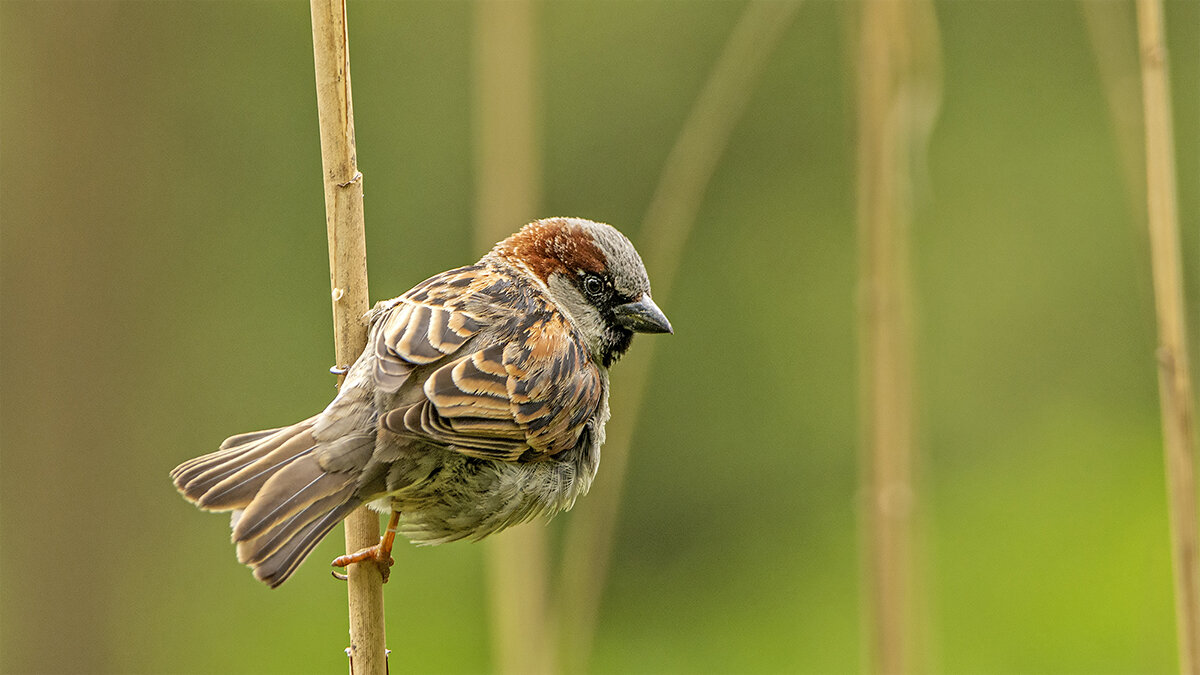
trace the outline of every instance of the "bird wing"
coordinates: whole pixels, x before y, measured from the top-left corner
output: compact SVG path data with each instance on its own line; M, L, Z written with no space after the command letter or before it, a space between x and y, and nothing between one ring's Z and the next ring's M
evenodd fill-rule
M371 332L375 343L377 385L396 389L418 366L430 366L417 401L386 412L381 418L383 427L394 433L421 438L473 457L506 461L538 461L575 446L587 422L601 405L602 385L600 371L589 356L577 331L543 293L520 288L510 281L466 268L441 275L411 290L378 318L378 329ZM468 341L483 330L499 337L486 346Z
M465 298L488 290L479 287L481 282L478 265L444 272L425 281L398 298L381 304L372 311L372 327L368 342L374 349L375 362L374 375L376 387L383 392L394 392L401 386L416 367L430 364L458 351L469 339L477 334L484 323L484 317L464 306Z

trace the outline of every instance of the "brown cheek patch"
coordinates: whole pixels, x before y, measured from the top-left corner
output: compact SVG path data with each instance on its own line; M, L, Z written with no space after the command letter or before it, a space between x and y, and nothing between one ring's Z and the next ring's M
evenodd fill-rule
M603 255L590 236L586 235L579 226L564 220L556 219L532 223L499 244L496 249L501 255L521 261L544 282L555 272L572 275L577 269L599 274L603 273L605 268Z

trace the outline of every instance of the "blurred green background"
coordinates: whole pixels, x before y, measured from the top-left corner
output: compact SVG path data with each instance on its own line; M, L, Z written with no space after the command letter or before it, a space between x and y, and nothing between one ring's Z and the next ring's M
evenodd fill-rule
M290 423L323 407L334 392L327 259L307 2L63 2L0 1L0 376L0 671L260 673L345 672L345 590L323 567L343 545L334 534L281 590L269 591L235 560L225 516L201 514L175 494L166 472L233 433ZM933 673L1169 673L1177 668L1154 353L1154 319L1143 211L1120 147L1142 139L1113 118L1081 3L1057 1L937 3L944 82L913 222L923 638ZM677 331L658 346L646 405L639 419L590 670L607 673L711 673L858 672L864 659L859 562L855 161L855 3L804 3L771 58L707 190L666 309ZM613 223L639 243L641 220L679 128L744 6L741 2L579 1L535 5L545 215L577 215ZM351 1L349 11L359 163L364 173L371 296L390 298L435 272L475 260L471 3ZM463 544L430 549L401 548L386 595L393 672L483 672L490 668L483 547ZM1193 360L1200 313L1200 2L1166 2ZM1133 4L1114 1L1128 48L1133 49ZM556 540L575 513L551 523Z

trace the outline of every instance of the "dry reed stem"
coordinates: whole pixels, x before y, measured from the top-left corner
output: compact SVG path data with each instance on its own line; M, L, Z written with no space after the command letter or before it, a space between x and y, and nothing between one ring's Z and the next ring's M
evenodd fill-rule
M531 0L508 0L504 2L481 2L475 5L473 62L475 165L477 173L475 196L475 243L482 253L519 226L538 218L541 199L540 113L536 81L535 8Z
M1188 359L1175 178L1174 145L1161 0L1136 0L1141 60L1146 151L1148 225L1150 233L1152 271L1159 341L1157 353L1174 579L1180 673L1194 675L1200 671L1200 574L1194 456L1195 443L1193 401Z
M1140 94L1140 75L1137 60L1136 34L1132 25L1133 6L1122 2L1111 2L1100 0L1080 0L1079 5L1090 40L1104 92L1122 171L1122 175L1139 236L1144 236L1145 173L1143 140L1144 128Z
M362 318L369 307L366 264L362 177L357 168L352 105L346 18L344 0L311 0L315 70L325 195L336 361L340 365L351 365L365 347L367 330ZM376 565L353 564L348 569L348 591L350 634L350 670L353 675L382 675L387 671L384 612L381 573ZM345 522L347 552L352 552L379 543L379 518L365 507L352 512Z
M652 280L656 302L665 308L679 268L682 252L693 227L707 186L731 135L759 81L768 58L798 11L800 2L769 0L752 0L745 9L683 125L668 158L638 234L638 247ZM608 425L600 476L587 499L578 506L568 525L557 600L562 642L560 655L571 673L585 671L611 554L618 507L632 439L645 396L655 351L661 340L641 340L613 371L612 421Z
M475 245L482 252L523 224L536 218L540 202L540 163L535 66L534 6L530 0L515 0L508 2L482 2L475 4L474 27L475 148L476 184L475 209ZM548 547L546 526L536 522L515 527L486 540L493 670L506 675L537 675L556 672L553 623L549 619Z
M871 672L892 674L916 671L913 579L915 491L913 477L915 463L912 355L912 294L909 268L914 169L923 165L924 145L939 101L936 21L929 3L873 0L862 5L859 45L858 86L858 203L860 262L860 367L865 509L864 569L868 602Z

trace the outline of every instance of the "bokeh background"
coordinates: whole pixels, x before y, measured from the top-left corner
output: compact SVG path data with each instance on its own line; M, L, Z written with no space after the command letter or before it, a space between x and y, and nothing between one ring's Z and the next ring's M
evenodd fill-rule
M0 547L0 669L5 672L186 673L345 672L345 590L324 568L343 543L333 535L282 589L265 589L235 560L224 516L199 513L175 494L166 472L236 432L287 424L323 407L334 392L327 260L307 2L64 2L0 1ZM1156 377L1153 302L1137 161L1139 104L1112 95L1138 91L1132 2L1103 1L1118 30L1098 43L1085 4L1060 0L938 3L941 100L920 174L912 224L919 490L918 627L928 670L947 673L1167 673L1177 669ZM589 670L612 673L857 672L865 661L859 513L855 152L856 3L806 1L782 33L706 188L665 307L677 331L658 344L636 430ZM617 224L636 242L652 227L642 221L676 136L744 7L743 2L605 1L535 3L534 47L542 215L578 215ZM349 13L359 164L364 173L371 297L390 298L435 272L475 260L474 5L464 2L351 1ZM485 672L491 667L484 546L464 544L430 549L401 548L386 595L393 672ZM1200 331L1200 2L1166 1L1190 321ZM550 525L552 569L561 537L588 500Z

